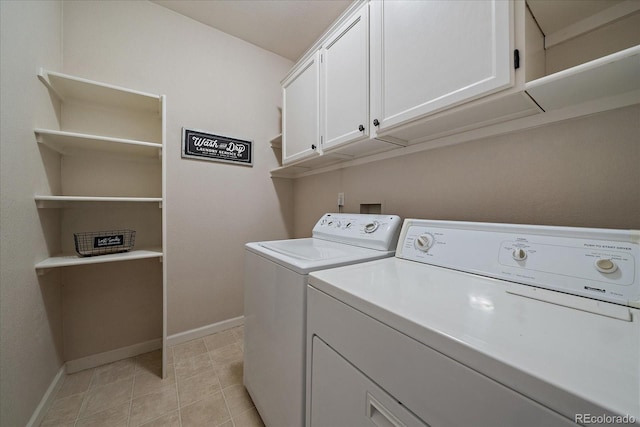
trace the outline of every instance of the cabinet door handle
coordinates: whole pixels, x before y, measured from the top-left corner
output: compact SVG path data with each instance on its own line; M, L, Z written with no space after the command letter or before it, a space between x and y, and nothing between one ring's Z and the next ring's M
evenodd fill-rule
M363 125L362 124L358 126L360 127L358 128L360 132L363 132L365 129Z
M314 144L312 144L311 147L312 150L315 150L316 149L316 145Z
M374 119L373 124L373 125L377 127L377 125L378 127L380 123L379 123L378 119Z

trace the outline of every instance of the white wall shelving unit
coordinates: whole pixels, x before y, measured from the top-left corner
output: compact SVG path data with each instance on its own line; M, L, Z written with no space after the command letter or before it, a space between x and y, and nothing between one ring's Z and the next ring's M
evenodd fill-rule
M164 211L166 158L162 155L165 142L166 102L165 95L155 95L41 69L38 77L52 95L60 129L34 128L36 142L59 155L60 162L55 163L49 176L49 194L36 194L35 199L37 209L60 209L60 225L55 231L48 230L50 240L59 242L59 251L54 250L50 257L36 263L35 268L39 276L53 269L102 264L114 264L158 257L162 271L163 328L163 376L166 376L166 264L163 259L166 234L166 215ZM89 257L82 257L73 253L73 232L123 229L123 225L136 230L136 247L127 252ZM114 266L113 276L117 279L118 269ZM98 357L100 363L111 362Z

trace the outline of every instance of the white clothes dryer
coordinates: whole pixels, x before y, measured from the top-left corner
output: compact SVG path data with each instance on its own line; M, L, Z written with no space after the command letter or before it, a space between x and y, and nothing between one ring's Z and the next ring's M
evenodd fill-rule
M307 427L410 426L505 426L640 425L640 233L636 231L416 220L408 219L404 222L395 257L310 273L308 295L308 329Z
M295 239L250 243L246 244L244 300L245 331L244 348L244 383L266 425L276 427L298 427L304 425L305 416L306 306L306 294L308 275L312 271L364 262L393 256L401 226L401 218L393 215L376 215L329 213L322 216L313 229L312 238Z

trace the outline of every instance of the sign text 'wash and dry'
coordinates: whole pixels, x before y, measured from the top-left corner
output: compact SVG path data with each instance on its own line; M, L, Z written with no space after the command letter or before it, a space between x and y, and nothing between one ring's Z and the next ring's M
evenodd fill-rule
M253 158L252 141L243 140L207 133L201 131L183 128L182 137L182 157L233 163L251 166L253 165Z

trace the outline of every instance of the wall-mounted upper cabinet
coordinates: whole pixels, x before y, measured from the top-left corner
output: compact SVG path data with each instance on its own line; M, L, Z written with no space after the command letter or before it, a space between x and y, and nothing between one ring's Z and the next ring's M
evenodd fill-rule
M512 3L505 1L471 1L371 1L371 34L372 118L380 132L450 107L514 85Z
M331 30L314 52L293 69L283 82L283 166L296 164L296 167L319 167L365 155L396 148L392 143L370 139L372 127L369 112L369 4L361 3L359 8L352 10L350 14Z
M640 103L640 0L616 0L597 2L527 0L445 1L363 0L355 3L321 38L285 80L285 103L283 139L306 149L314 144L313 156L292 156L285 145L283 167L272 172L272 176L296 177L321 167L408 146L431 148L453 143L481 138ZM311 60L316 65L319 56L319 99L315 91L302 99L308 103L313 98L313 106L297 112L287 93L287 85ZM302 139L298 126L308 132ZM303 115L305 120L296 120L296 115ZM388 154L380 154L374 160L379 160ZM314 116L317 104L321 111Z
M326 41L321 51L321 58L323 130L323 150L328 151L332 148L341 146L347 143L368 138L370 134L369 117L369 36L368 9L366 5L361 8L349 19L331 36Z
M320 53L316 52L299 65L298 65L288 77L282 83L283 90L282 145L283 154L281 162L285 165L300 160L314 157L320 154Z

